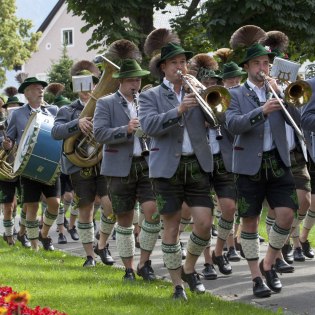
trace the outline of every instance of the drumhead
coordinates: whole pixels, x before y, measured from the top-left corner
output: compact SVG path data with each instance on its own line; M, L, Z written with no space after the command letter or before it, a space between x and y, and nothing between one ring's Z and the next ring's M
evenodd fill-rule
M35 127L36 129L37 117L38 117L36 112L34 112L30 117L24 131L18 147L13 167L13 172L18 174L18 173L22 171L21 166L26 156L32 139L34 135Z

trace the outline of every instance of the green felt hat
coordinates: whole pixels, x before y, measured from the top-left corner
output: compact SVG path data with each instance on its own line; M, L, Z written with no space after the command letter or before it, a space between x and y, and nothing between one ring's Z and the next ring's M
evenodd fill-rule
M242 70L242 68L238 66L235 62L232 61L223 65L223 71L222 78L224 79L236 77L245 75L247 74L246 72Z
M54 100L53 104L58 106L59 107L64 105L68 105L72 103L69 99L61 95L60 95L58 96L54 99Z
M148 75L150 72L146 70L143 70L137 62L136 60L132 59L124 59L122 62L122 63L118 72L115 73L111 76L114 78L123 78L142 77Z
M35 84L39 84L43 86L44 87L45 87L49 84L47 82L39 80L35 77L30 77L26 79L25 80L20 86L18 89L18 92L22 94L24 94L24 90L30 85Z
M246 51L246 55L244 59L244 60L238 65L242 67L245 63L254 58L267 55L271 57L273 57L277 54L275 53L270 51L269 47L264 47L263 45L256 43L249 47Z
M172 42L171 42L161 48L161 58L157 64L157 67L159 67L162 62L173 57L178 55L183 54L186 56L187 60L193 57L193 52L189 51L185 51L179 44Z
M8 97L7 102L1 107L6 108L11 104L19 104L17 105L21 106L25 103L19 101L18 97L14 96L10 97Z
M213 78L221 80L223 78L220 75L213 70L202 67L201 67L198 72L196 77L199 81L206 78Z

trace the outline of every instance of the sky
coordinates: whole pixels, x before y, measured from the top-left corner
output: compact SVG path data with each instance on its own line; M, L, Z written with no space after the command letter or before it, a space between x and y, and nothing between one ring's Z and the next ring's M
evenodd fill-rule
M16 0L17 11L16 12L17 17L22 18L29 19L33 21L34 26L32 31L36 31L41 24L58 1L56 0Z

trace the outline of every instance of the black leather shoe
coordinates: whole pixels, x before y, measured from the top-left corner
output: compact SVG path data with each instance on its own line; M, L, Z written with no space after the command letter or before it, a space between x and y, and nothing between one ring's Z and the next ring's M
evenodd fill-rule
M276 272L281 273L279 274L286 273L293 273L294 271L294 267L291 265L285 262L286 261L279 258L276 259L275 268Z
M225 254L224 254L220 256L215 256L215 252L213 251L212 255L212 259L214 264L218 265L219 271L223 274L227 275L232 273L232 268Z
M42 243L44 250L50 251L54 251L54 247L52 241L52 240L49 235L45 238L42 237L40 232L39 237L39 241Z
M239 262L241 259L241 258L237 252L234 247L230 247L226 255L229 261L235 262Z
M182 286L178 285L175 288L175 290L173 294L173 299L176 300L180 300L187 301L187 297L185 292Z
M301 247L298 247L294 249L293 253L294 261L303 262L305 261L305 257L304 255Z
M208 280L213 280L217 279L217 274L215 270L214 266L208 263L205 263L204 266L205 267L202 271L202 273L205 279Z
M125 271L125 275L123 276L123 280L130 281L134 281L136 280L135 275L133 269L129 268L126 268Z
M211 233L213 237L214 237L218 236L218 232L216 227L213 223L211 230Z
M303 243L304 242L300 242L301 244L304 256L305 256L312 259L313 257L314 259L314 252L310 245L309 241L307 240Z
M182 260L186 259L187 253L187 251L186 250L183 242L180 242L181 250L181 252Z
M92 256L87 256L87 258L83 265L83 267L95 267L96 265L96 261L94 260Z
M183 281L188 283L189 286L191 291L200 294L205 293L205 288L203 284L201 282L198 274L195 272L188 274L185 273L183 267L182 270L181 277Z
M261 273L265 278L268 286L272 291L277 292L277 293L281 291L282 287L281 281L280 280L273 266L272 267L270 270L264 270L263 265L263 260L262 260L259 265Z
M152 281L156 279L156 277L154 273L153 268L151 266L151 260L149 260L145 262L142 268L139 269L139 265L138 264L137 271L137 275L142 277L144 281L145 280L148 281Z
M67 244L67 240L65 235L63 233L59 233L58 240L58 244Z
M259 235L259 241L260 243L264 243L265 241L265 239Z
M261 277L257 277L253 279L254 284L253 288L253 292L254 296L261 298L268 297L270 297L271 293L271 291L270 289L265 283L262 279Z
M109 246L109 244L108 244L102 249L98 249L98 243L94 249L95 254L96 254L101 257L102 262L106 265L113 265L115 261L114 260L112 257L110 252L108 248Z
M17 234L17 240L21 243L23 247L28 248L32 247L31 246L31 243L26 235L27 234L19 235L21 234Z
M289 264L292 264L294 260L292 246L291 244L286 244L282 247L281 251L285 261Z
M75 225L74 227L73 225L72 229L68 229L68 233L69 233L72 239L76 241L79 240L79 236Z

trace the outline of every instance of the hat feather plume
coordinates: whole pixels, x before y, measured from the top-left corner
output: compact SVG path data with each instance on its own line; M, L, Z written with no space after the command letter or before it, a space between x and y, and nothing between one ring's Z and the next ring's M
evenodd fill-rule
M28 73L24 72L22 72L18 73L15 77L16 81L21 84L25 81L26 78L28 78Z
M161 56L160 54L156 54L156 55L152 57L149 63L149 70L152 76L158 79L160 79L163 75L163 74L159 67L157 67L157 65L159 62L161 58Z
M55 97L61 95L65 88L65 86L63 84L59 83L51 83L46 87L45 92L47 92L53 94Z
M168 43L173 42L179 44L180 44L180 40L177 34L171 30L166 28L158 28L160 29L153 30L147 37L144 44L144 52L147 56L151 57L156 54L160 52L161 48L167 44Z
M266 33L266 37L260 40L260 42L262 45L269 46L271 50L271 51L278 50L281 52L285 52L287 50L289 43L289 39L287 35L280 31L270 31Z
M4 89L5 94L9 97L12 97L18 94L18 92L17 88L13 86L10 86Z
M233 54L233 50L229 48L221 48L214 52L214 56L218 57L220 59L221 63L226 63L232 59Z
M230 45L233 50L239 49L242 48L247 48L254 44L259 42L266 38L266 32L261 28L255 25L245 25L236 30L232 35L230 39Z
M86 70L87 70L92 73L92 74L98 78L100 74L100 72L97 66L93 63L87 60L83 60L76 62L72 67L70 72L71 76L73 76L78 75L81 71Z
M124 59L134 59L138 61L141 61L142 57L141 53L138 47L132 42L128 40L124 39L120 39L110 44L106 53L106 56L112 60L116 61L120 61Z
M212 57L205 53L201 53L196 55L189 61L190 67L198 68L204 68L212 70L218 70L218 64L216 60Z

